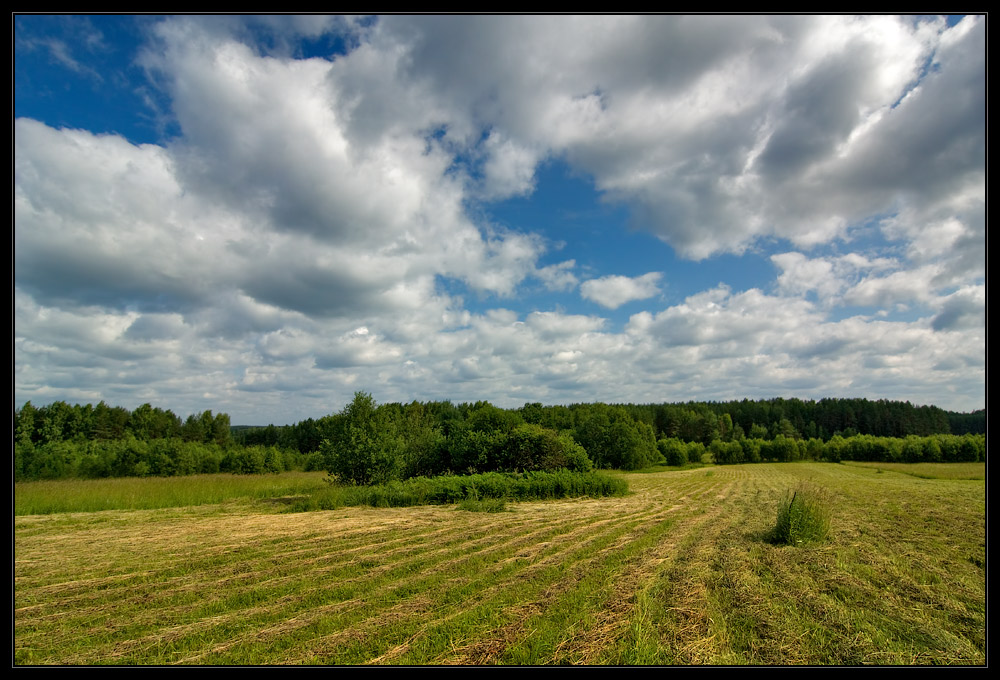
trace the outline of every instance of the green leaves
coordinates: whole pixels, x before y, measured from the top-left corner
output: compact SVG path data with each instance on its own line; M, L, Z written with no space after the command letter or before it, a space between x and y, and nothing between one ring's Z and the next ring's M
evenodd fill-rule
M398 424L386 409L379 408L371 395L363 392L356 392L353 401L344 408L332 430L331 437L322 441L321 448L328 472L343 482L355 484L382 484L399 478L403 442L399 432Z

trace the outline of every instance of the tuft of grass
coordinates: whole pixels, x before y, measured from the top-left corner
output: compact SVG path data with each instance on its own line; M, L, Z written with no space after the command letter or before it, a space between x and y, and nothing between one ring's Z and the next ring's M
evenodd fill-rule
M789 496L787 493L778 510L776 523L770 534L771 542L777 544L799 546L821 541L827 537L830 527L830 514L825 502L816 491L805 486L801 486Z

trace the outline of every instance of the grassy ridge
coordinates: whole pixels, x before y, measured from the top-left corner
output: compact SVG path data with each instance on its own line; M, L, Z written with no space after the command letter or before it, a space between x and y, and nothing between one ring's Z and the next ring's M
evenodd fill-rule
M634 493L621 497L518 503L502 514L460 512L455 505L402 508L360 507L290 514L248 504L223 514L178 509L16 517L14 651L17 664L279 664L576 663L599 664L836 664L985 663L985 485L981 482L879 474L876 469L819 463L786 463L624 475ZM766 540L781 502L804 481L830 498L830 532L827 540L805 548L777 547Z

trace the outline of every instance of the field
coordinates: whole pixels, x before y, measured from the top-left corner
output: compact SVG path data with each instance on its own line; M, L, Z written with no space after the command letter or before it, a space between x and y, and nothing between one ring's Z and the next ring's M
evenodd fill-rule
M981 463L914 463L858 462L852 461L845 464L907 474L928 479L952 479L985 480L985 464Z
M788 463L713 467L626 475L633 492L628 497L509 504L503 513L468 512L455 506L359 508L288 514L283 503L247 496L172 507L15 515L14 652L16 664L986 664L984 481L918 477L881 468L820 463ZM829 540L807 547L782 547L765 541L785 493L804 487L818 493L831 510ZM15 497L33 494L31 485L17 485Z

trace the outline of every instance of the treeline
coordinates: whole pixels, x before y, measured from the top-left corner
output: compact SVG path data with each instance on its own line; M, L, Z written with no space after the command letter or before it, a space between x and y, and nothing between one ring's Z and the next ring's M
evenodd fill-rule
M76 442L125 439L130 436L140 441L175 438L187 442L212 443L225 447L233 443L229 415L224 413L213 415L209 409L200 414L190 414L185 421L169 410L152 407L148 402L131 411L119 406L109 406L103 401L96 405L72 405L58 401L47 406L35 407L29 401L14 414L14 438L16 443L40 445L58 442Z
M71 406L62 401L36 408L29 402L14 413L14 477L16 481L43 479L145 476L168 476L223 472L254 474L309 468L321 469L321 460L314 456L312 460L293 448L244 446L234 443L228 413L214 414L209 410L182 419L170 411L144 404L132 411L105 403Z
M701 461L708 453L718 463L754 462L758 460L982 460L985 455L985 438L958 441L945 435L985 432L985 411L957 415L935 407L881 400L825 399L817 402L794 399L647 405L609 405L601 403L547 406L531 402L519 408L503 409L486 402L454 404L448 401L377 404L371 396L360 391L340 412L288 426L232 427L228 414L208 411L182 419L172 412L144 404L133 411L104 404L71 406L62 401L38 408L29 403L14 413L15 479L187 474L205 472L265 473L291 469L326 470L343 481L366 484L450 473L464 474L503 471L610 468L632 470L663 462L674 465Z
M768 400L608 406L604 404L584 404L545 406L537 402L504 411L516 414L524 421L558 431L574 430L590 417L592 410L617 409L636 421L650 425L656 438L675 438L708 446L714 440L732 441L744 438L773 440L778 434L795 439L820 439L828 442L835 434L846 438L857 434L900 438L912 435L986 433L986 410L964 413L948 412L934 406L914 406L907 402L859 399L825 399L818 401L779 398ZM208 411L182 419L170 411L144 404L133 411L103 403L72 406L62 401L36 408L29 402L15 413L15 441L41 444L59 441L119 440L130 434L141 441L176 437L188 442L269 446L306 453L317 452L334 416L305 420L288 426L231 426L228 414ZM487 402L453 404L447 401L383 405L398 412L418 405L441 428L450 421L467 419L469 413Z
M912 435L986 433L986 411L982 410L966 413L949 412L934 406L914 406L908 402L859 399L825 399L818 401L779 398L770 400L717 402L691 402L680 404L627 404L610 407L603 404L584 404L544 406L539 403L529 403L520 408L506 410L518 415L523 421L561 432L578 429L594 410L610 408L623 412L632 420L651 426L656 439L675 438L708 446L715 440L730 441L745 439L773 440L779 435L797 440L817 438L825 442L836 436L851 437L858 434L901 438ZM318 450L329 416L318 420L308 419L294 425L242 428L233 435L238 443L294 448L304 453ZM450 402L419 403L442 427L447 421L462 420L481 403L455 405ZM397 410L414 406L395 404Z
M15 476L16 480L143 475L169 475L224 471L244 473L275 472L284 469L324 469L345 483L378 484L415 477L448 474L568 470L582 472L598 468L638 469L660 461L652 426L635 420L624 407L596 404L574 411L571 427L558 429L541 424L531 410L502 409L484 401L456 406L449 402L376 404L372 396L361 392L340 412L287 427L237 429L233 438L226 414L193 416L183 423L171 413L145 405L131 413L122 408L69 406L61 402L38 409L29 403L15 413ZM224 424L226 437L215 423Z
M953 433L951 416L966 416L966 414L952 414L934 406L915 406L907 402L859 399L823 399L819 401L775 398L771 400L715 402L689 402L685 404L669 404L634 406L638 416L654 425L658 436L680 438L686 441L700 441L706 445L717 439L728 441L746 438L772 440L779 435L796 439L819 439L826 441L837 435L848 437L858 434L888 437L922 436ZM966 417L957 433L985 431L985 410ZM981 422L982 430L967 429Z
M225 472L237 474L253 474L274 473L295 469L304 469L309 463L308 457L290 450L280 450L274 447L242 447L233 445L223 448L217 444L188 441L175 437L141 441L128 432L121 440L57 441L38 444L15 442L13 463L15 482L44 479L169 476Z
M376 404L369 394L361 393L342 412L292 425L237 429L233 434L239 444L295 449L303 453L322 452L325 465L343 477L360 482L456 472L484 472L506 470L611 468L636 469L659 461L653 426L636 420L626 407L601 404L547 407L532 403L520 409L502 409L484 401L456 404L447 401ZM351 470L348 462L366 456L373 462L365 466L366 472ZM357 442L359 427L369 445L351 447L351 436ZM340 452L364 448L364 454L348 455ZM357 424L359 418L366 423L363 428Z
M894 462L914 463L923 462L981 462L986 460L985 435L977 434L952 435L942 434L923 437L911 435L904 438L878 437L870 435L856 435L845 438L838 435L825 442L819 439L797 440L779 435L772 440L744 439L727 442L716 440L707 448L716 464L730 464L768 462L786 462L800 460ZM664 440L659 441L661 448L670 451L685 445L678 440Z

